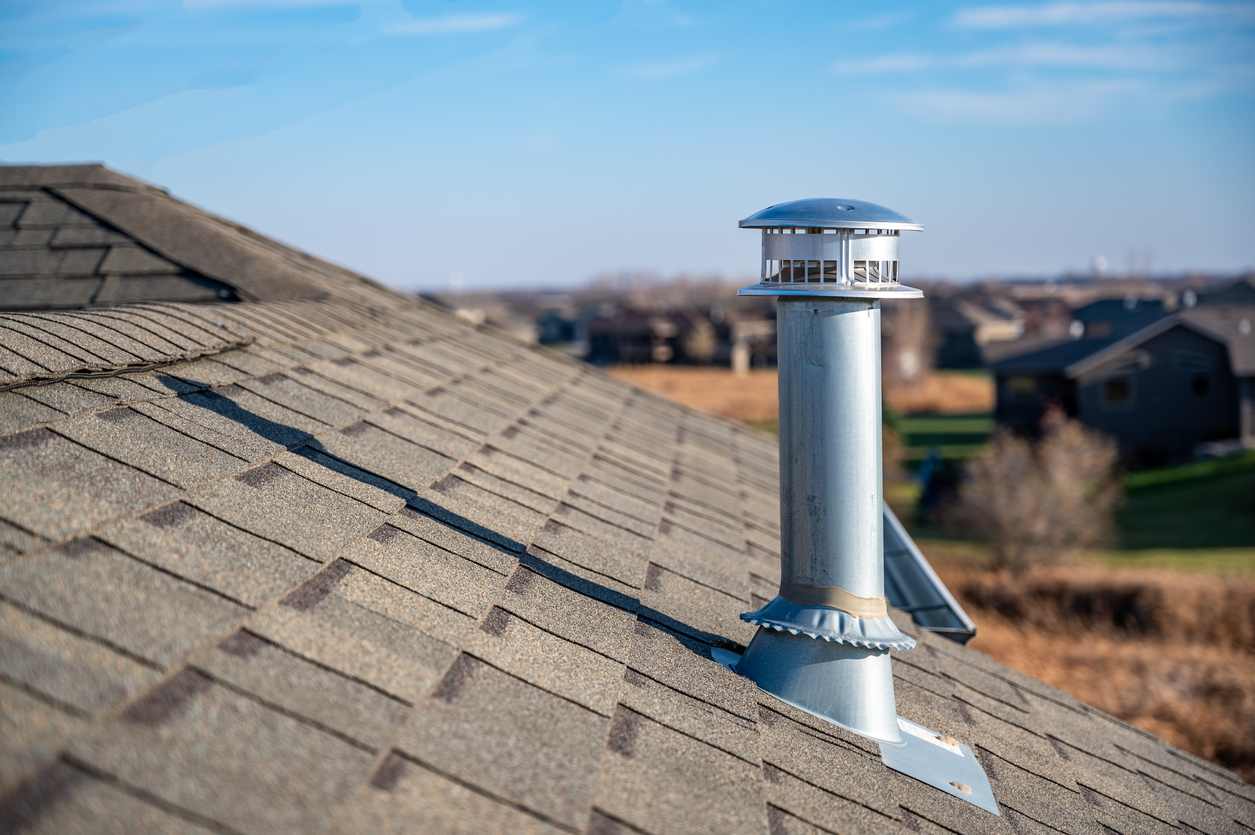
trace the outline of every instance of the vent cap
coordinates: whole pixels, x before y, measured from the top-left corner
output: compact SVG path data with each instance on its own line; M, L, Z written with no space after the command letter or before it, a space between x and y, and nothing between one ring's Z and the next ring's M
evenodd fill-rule
M874 229L922 231L924 227L905 215L880 205L864 201L838 198L809 198L776 204L760 211L738 222L741 228L798 227L853 229Z

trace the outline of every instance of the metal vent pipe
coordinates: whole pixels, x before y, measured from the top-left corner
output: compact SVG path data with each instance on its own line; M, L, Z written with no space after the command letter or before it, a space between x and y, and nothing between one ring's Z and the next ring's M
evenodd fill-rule
M910 649L915 645L888 617L884 591L880 349L880 298L922 298L922 292L897 283L897 233L923 228L906 217L874 204L848 200L805 200L773 206L740 222L741 227L764 229L764 262L762 283L740 290L741 295L777 295L781 504L781 583L778 595L762 608L741 618L760 627L736 669L771 694L806 711L879 742L901 745L888 651ZM850 243L874 238L888 242L876 270L848 270ZM845 250L834 270L822 259L806 262L806 255L821 253L828 240Z

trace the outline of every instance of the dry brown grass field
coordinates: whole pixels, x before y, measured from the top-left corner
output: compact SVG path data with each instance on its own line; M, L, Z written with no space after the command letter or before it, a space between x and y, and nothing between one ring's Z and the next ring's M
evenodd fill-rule
M607 369L613 376L663 395L686 406L753 424L777 420L778 415L777 396L777 375L775 369L753 369L745 374L738 375L725 368L654 365L617 366Z
M959 597L979 628L971 646L1008 665L1069 692L1086 703L1158 735L1166 741L1238 771L1249 782L1255 782L1255 577L1134 568L1109 568L1091 564L1040 568L1016 577L986 569L983 548L969 543L923 540L918 543L950 590Z
M658 365L615 366L607 370L614 376L664 395L687 406L753 424L765 423L778 419L776 369L753 369L745 374L738 375L725 368ZM886 392L886 399L898 413L970 414L991 411L993 407L993 387L987 378L969 374L940 371L930 375L918 385L909 389Z
M988 553L980 544L950 540L920 540L920 547L975 621L979 631L971 646L1018 670L1072 693L1081 701L1152 732L1168 742L1237 770L1249 782L1255 782L1255 571L1146 569L1125 558L1119 567L1104 565L1101 555L1089 555L1078 565L1037 569L1016 577L987 569ZM614 375L696 408L757 425L777 420L775 369L735 375L725 369L646 366L610 369ZM992 409L992 388L987 378L939 371L916 390L887 393L888 402L901 413L968 414Z

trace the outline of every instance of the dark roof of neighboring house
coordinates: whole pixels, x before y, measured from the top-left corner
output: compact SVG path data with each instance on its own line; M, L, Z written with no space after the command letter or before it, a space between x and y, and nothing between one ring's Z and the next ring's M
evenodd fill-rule
M1061 370L1068 377L1077 377L1165 332L1177 327L1187 328L1216 341L1228 348L1231 369L1236 376L1255 376L1255 305L1249 306L1205 306L1183 311L1161 319L1119 339L1106 340L1104 345L1074 360Z
M1255 376L1255 302L1242 305L1203 305L1181 313L1182 320L1199 330L1227 344L1232 370L1236 376Z
M987 362L990 370L999 374L1063 374L1065 369L1075 363L1104 349L1116 342L1116 338L1083 338L1060 340L1039 340L1026 344L1010 343L1000 347L1001 351L1012 355Z
M1223 344L1228 348L1231 367L1236 376L1255 376L1255 305L1206 305L1156 318L1136 330L1101 339L1086 338L1046 343L989 363L990 370L1000 374L1057 374L1075 378L1109 359L1175 327L1186 327Z
M1247 275L1224 288L1199 295L1198 302L1199 306L1210 305L1255 305L1255 275Z
M937 331L941 333L960 333L973 331L978 322L970 315L973 305L960 298L942 298L930 300L929 307L930 324Z
M681 326L687 324L687 319L682 313L674 312L661 313L631 308L621 308L607 315L601 315L591 320L588 325L590 336L620 337L625 336L649 336L672 337L678 334Z
M214 242L153 249L256 300L230 304L150 303L51 313L0 314L0 680L0 831L349 832L957 832L962 833L1241 832L1255 828L1255 790L1232 774L893 614L920 646L893 657L899 712L973 747L990 777L1001 818L886 769L874 744L777 701L711 659L711 647L743 648L753 630L737 616L775 594L779 568L776 440L726 420L681 408L563 357L499 336L326 264L301 272L305 257L219 222L197 220ZM126 233L156 244L161 235L135 220ZM126 224L97 204L92 217L121 230ZM37 174L72 191L67 169ZM99 169L75 169L96 180L123 179Z
M1160 300L1137 300L1103 299L1073 310L1073 318L1085 325L1085 335L1077 339L1053 339L1006 343L986 351L986 362L994 372L1009 374L1063 374L1067 368L1104 349L1126 336L1162 319L1167 315Z
M1074 320L1082 322L1088 331L1097 326L1106 326L1103 336L1120 337L1142 328L1167 315L1162 299L1140 299L1132 297L1125 299L1102 299L1076 309L1072 313Z

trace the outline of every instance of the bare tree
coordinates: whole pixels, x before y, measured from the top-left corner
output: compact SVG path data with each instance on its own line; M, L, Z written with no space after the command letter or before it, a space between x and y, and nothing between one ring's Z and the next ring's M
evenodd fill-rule
M1120 486L1113 474L1118 452L1112 439L1063 416L1048 416L1043 437L1034 444L1005 430L999 430L985 454L969 463L961 495L959 513L971 531L991 544L994 567L1018 573L1034 565L1062 562L1073 557L1082 550L1104 542L1112 532L1112 513L1120 497Z
M932 372L933 346L934 337L928 305L913 300L901 301L886 300L882 304L882 379L885 389L889 391L908 389L921 383Z

